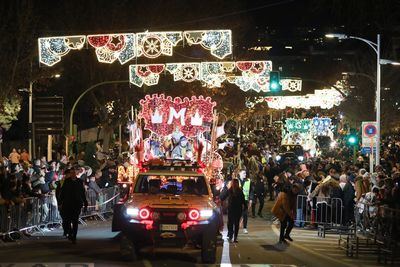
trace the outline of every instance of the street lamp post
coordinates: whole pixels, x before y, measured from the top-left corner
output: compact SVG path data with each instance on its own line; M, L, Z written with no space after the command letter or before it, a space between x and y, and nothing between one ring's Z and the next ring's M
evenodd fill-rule
M28 121L29 133L29 139L28 143L29 159L31 162L32 158L35 158L35 155L32 153L36 153L33 150L32 140L35 138L33 138L34 134L34 131L32 123L32 119L33 93L33 81L30 81L29 86L29 92L28 90L29 98L29 117Z
M376 98L376 113L377 135L376 153L375 158L375 165L379 165L380 161L380 130L381 112L380 108L381 90L381 65L391 64L394 65L400 65L400 63L393 61L385 59L381 59L380 54L380 34L377 34L377 42L375 43L369 40L362 38L353 36L349 36L344 34L331 33L333 34L326 34L326 38L338 38L339 40L348 39L354 39L362 41L366 43L374 50L377 55L377 65Z

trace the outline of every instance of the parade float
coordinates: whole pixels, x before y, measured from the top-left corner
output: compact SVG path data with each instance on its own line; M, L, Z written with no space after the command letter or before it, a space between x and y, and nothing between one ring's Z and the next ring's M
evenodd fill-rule
M223 131L218 125L218 116L215 110L216 103L212 101L210 97L196 96L181 98L154 94L152 95L146 95L144 99L140 100L140 108L139 112L131 111L131 119L128 124L130 153L127 159L118 167L118 179L120 183L128 183L132 182L137 174L145 165L152 164L162 165L169 161L180 161L192 164L196 164L206 175L210 179L218 177L223 165L222 158L217 152L217 145L216 140Z
M306 151L309 156L316 156L319 152L317 138L321 136L329 137L332 141L334 138L332 128L332 123L330 118L324 117L315 117L312 119L301 119L289 118L285 120L285 124L282 128L282 146L289 146L300 145Z

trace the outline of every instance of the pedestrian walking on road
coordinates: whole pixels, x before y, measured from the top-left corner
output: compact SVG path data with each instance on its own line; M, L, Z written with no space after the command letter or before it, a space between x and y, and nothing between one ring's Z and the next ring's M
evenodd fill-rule
M275 203L271 211L280 221L281 224L280 229L280 233L279 242L281 243L286 242L285 239L292 241L294 240L290 236L291 231L294 225L296 202L297 195L300 190L300 186L297 184L293 184L292 186L284 188L279 194Z
M248 220L248 215L254 195L254 184L247 177L246 169L241 169L239 173L239 178L240 186L244 195L245 201L245 207L243 210L243 215L242 213L243 221L243 232L244 234L248 234L247 226Z
M78 228L78 224L79 216L83 206L85 211L87 210L88 202L86 198L85 190L84 186L83 181L77 178L73 170L68 170L66 176L65 180L62 186L59 199L59 203L63 219L64 230L68 235L68 239L72 241L72 243L76 243L76 239Z
M243 209L247 209L247 206L245 206L245 198L242 190L239 186L239 179L233 179L229 185L224 187L219 198L223 201L228 198L228 220L227 224L228 228L228 239L231 243L233 237L234 242L238 242L237 238L238 236L240 221L243 211Z
M254 219L256 214L257 213L255 213L257 201L259 203L257 215L260 217L264 217L262 215L262 210L264 206L265 191L265 185L263 177L260 174L259 176L258 174L256 183L254 187L254 195L252 201L251 208L252 206L252 215Z

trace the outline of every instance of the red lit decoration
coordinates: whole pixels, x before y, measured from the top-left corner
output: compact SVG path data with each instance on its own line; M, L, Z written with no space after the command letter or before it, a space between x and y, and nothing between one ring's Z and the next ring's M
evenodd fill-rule
M131 33L124 34L112 34L90 35L87 36L88 44L96 49L96 55L99 62L106 63L110 64L114 62L118 59L121 64L123 64L134 58L136 55L135 34Z
M145 123L145 128L159 135L164 136L171 134L177 129L187 137L194 137L199 134L210 130L213 118L213 108L215 107L216 103L212 101L210 97L205 98L202 96L192 96L190 99L186 97L185 98L175 97L174 100L171 96L166 97L162 94L160 95L154 94L145 96L145 99L140 100L141 110L139 117L144 119Z

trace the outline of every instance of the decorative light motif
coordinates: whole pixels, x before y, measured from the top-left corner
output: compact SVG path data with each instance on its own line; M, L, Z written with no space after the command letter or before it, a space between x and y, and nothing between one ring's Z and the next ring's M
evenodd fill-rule
M183 39L182 32L144 32L142 33L137 33L137 40L136 44L137 52L137 57L144 56L148 58L156 58L162 55L172 56L173 52L173 48Z
M232 73L235 67L235 62L201 62L201 71L200 78L203 84L203 86L212 87L221 87L222 83L226 80L227 80L227 73Z
M326 117L316 117L312 119L313 125L313 126L316 136L328 136L330 135L331 119Z
M135 34L131 33L126 33L124 34L110 34L92 35L88 35L87 38L89 44L96 49L96 55L99 62L112 64L114 62L118 59L121 64L124 64L135 57L135 49L136 51L135 42Z
M286 90L292 92L301 91L302 89L302 81L301 79L283 78L280 81L282 88L282 90ZM269 89L269 86L268 87Z
M250 90L253 90L257 92L264 91L269 91L269 72L272 71L272 61L238 61L235 66L243 73L239 76L232 76L227 78L228 82L235 84L242 90L246 92Z
M160 73L164 71L166 65L162 64L138 64L136 65L129 65L130 82L135 85L139 87L142 87L144 83L145 85L150 86L158 84Z
M187 82L192 82L200 79L200 63L169 63L171 64L166 64L166 70L171 73L174 77L174 81L178 81L181 80Z
M166 136L174 133L174 131L178 131L187 137L194 137L206 131L209 131L211 127L213 118L213 108L215 107L216 103L212 101L210 97L205 98L202 96L192 96L191 99L177 97L173 98L168 96L154 94L152 95L146 95L144 99L140 100L141 110L138 117L144 119L145 124L145 128L160 136Z
M319 107L323 109L330 109L334 107L339 105L343 99L343 97L337 90L333 89L323 89L321 90L315 90L315 94L309 94L301 96L289 96L267 97L262 98L268 103L268 107L275 109L298 108L309 109L312 107Z
M286 118L285 124L286 130L290 133L306 133L310 132L311 128L311 120L309 119L298 119L288 118L287 120Z
M228 55L232 54L232 34L231 30L203 30L201 31L185 31L184 34L186 40L189 45L200 44L204 48L211 51L212 55L220 59L224 58Z
M82 49L85 43L86 37L83 35L79 35L75 36L66 36L56 37L40 38L38 39L39 57L39 62L44 64L48 66L52 66L61 61L61 57L62 57L69 53L70 50L78 50Z

